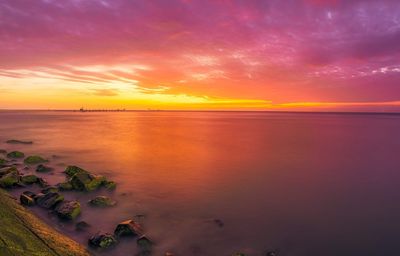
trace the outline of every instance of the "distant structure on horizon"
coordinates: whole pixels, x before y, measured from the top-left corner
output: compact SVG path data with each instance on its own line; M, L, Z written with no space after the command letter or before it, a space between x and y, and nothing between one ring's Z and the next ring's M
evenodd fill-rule
M124 112L127 110L125 109L84 109L82 106L79 110L79 112Z

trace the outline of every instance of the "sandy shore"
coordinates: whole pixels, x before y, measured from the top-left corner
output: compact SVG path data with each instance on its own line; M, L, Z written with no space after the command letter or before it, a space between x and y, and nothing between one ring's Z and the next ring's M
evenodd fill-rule
M0 255L9 256L25 255L38 256L89 256L90 254L84 247L71 239L61 234L43 222L23 207L4 190L0 189Z

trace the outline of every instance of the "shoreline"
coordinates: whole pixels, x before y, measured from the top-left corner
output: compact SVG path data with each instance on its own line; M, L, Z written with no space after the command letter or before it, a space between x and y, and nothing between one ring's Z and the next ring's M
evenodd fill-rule
M2 228L0 230L0 255L21 255L44 256L89 256L91 255L83 246L72 239L54 229L21 205L4 189L0 189L0 224Z

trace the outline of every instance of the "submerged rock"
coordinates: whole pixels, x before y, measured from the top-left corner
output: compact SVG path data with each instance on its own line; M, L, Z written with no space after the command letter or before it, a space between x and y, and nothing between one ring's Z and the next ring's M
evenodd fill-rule
M114 232L114 233L117 237L126 236L136 236L141 235L144 233L140 224L132 220L127 220L118 224Z
M11 144L33 144L33 142L31 141L25 141L13 139L9 140L7 140L6 143Z
M0 169L0 177L4 176L5 175L13 172L18 174L19 173L17 168L14 166L7 166L9 167L4 167Z
M21 176L21 182L28 185L32 184L37 183L39 178L35 175L29 174L30 175L25 175Z
M107 181L103 182L104 187L109 190L115 190L117 185L114 181L110 181L106 180Z
M67 167L64 172L65 174L66 172L67 176L71 177L78 173L86 173L88 174L89 172L79 167L75 166L67 166Z
M148 238L144 235L142 236L141 237L137 239L137 244L141 251L151 251L152 247L154 243Z
M89 239L89 245L93 247L105 249L105 248L109 248L115 245L116 245L117 241L114 235L107 233L99 232L93 236Z
M41 193L45 194L50 193L57 193L59 191L58 187L54 186L49 186L41 190Z
M30 191L24 191L20 196L20 200L21 204L27 206L31 206L35 205L35 193L34 193Z
M106 196L98 196L93 199L92 198L89 202L88 201L89 205L96 207L110 207L115 206L117 202Z
M83 231L89 228L90 228L91 225L84 221L80 221L75 224L75 229L78 231Z
M105 176L93 175L88 173L84 173L78 172L80 173L76 173L71 179L70 182L72 186L75 190L84 191L89 191L87 192L93 191L97 189L102 185L105 180Z
M24 159L24 163L27 164L38 164L47 162L49 161L45 159L40 156L36 155L31 155L33 156L28 156L28 157Z
M7 156L8 158L17 159L25 157L25 154L19 151L13 151L7 154Z
M0 165L6 164L8 161L6 159L0 158Z
M64 201L64 197L60 194L56 192L49 192L51 193L43 194L38 194L35 198L38 205L44 208L50 209L53 208L59 203L63 201Z
M64 182L57 184L57 186L59 189L60 190L66 191L73 190L73 187L71 183L69 182Z
M266 254L266 256L276 256L279 254L275 251L268 251Z
M52 168L41 164L37 166L36 171L38 172L45 173L53 171L53 168Z
M38 178L38 179L37 183L40 187L45 188L49 186L49 184L46 179L42 178Z
M18 184L19 182L19 176L17 172L11 172L7 174L6 174L0 178L0 186L3 188L9 188L13 186Z
M2 149L0 149L0 154L6 154L8 152L6 150Z
M81 210L80 203L77 201L63 201L63 202L59 204L56 208L56 212L59 218L68 220L72 220L74 219L80 214Z

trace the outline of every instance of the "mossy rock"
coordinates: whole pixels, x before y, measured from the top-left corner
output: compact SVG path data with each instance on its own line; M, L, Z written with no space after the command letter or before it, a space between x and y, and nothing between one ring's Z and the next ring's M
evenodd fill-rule
M53 171L53 168L46 166L42 164L41 164L37 166L36 171L42 173L47 173Z
M64 201L64 196L56 192L50 192L46 194L38 194L36 197L36 201L38 205L44 208L49 209L53 208L59 203L63 201Z
M92 199L87 203L90 205L94 207L98 207L103 208L115 206L117 202L106 196L98 196L93 199Z
M98 176L92 175L88 173L78 172L71 178L70 182L72 186L75 190L81 191L85 191L89 192L93 191L97 189L103 184L105 180L105 176Z
M67 166L64 172L68 175L67 176L71 177L75 175L76 174L80 173L84 173L89 174L89 172L79 167L75 166Z
M19 183L19 177L18 173L14 172L11 172L7 174L0 178L0 186L3 188L10 188L15 185Z
M21 176L21 182L23 182L25 184L29 185L35 183L39 182L38 181L38 177L36 175L32 175L32 174L30 175L25 175Z
M107 233L102 233L100 232L96 234L89 239L89 245L93 247L98 248L104 249L112 247L116 245L117 243L117 241L115 237L111 234Z
M116 237L127 236L134 236L143 235L143 230L140 224L132 220L128 220L118 224L114 232L114 233Z
M61 190L66 191L73 190L73 187L71 183L69 182L65 182L57 184L57 187Z
M6 143L11 144L33 144L33 142L31 141L25 141L13 139L9 140L7 140Z
M105 180L106 180L104 176L97 175L93 176L92 174L92 178L90 182L86 184L85 183L85 188L88 192L96 190L100 188L103 184Z
M10 166L12 167L5 167L0 169L0 177L10 173L17 173L17 174L19 173L17 168L14 166Z
M149 238L144 235L137 239L137 244L141 251L145 251L150 252L154 243Z
M35 195L34 193L29 191L24 191L20 196L20 203L23 205L28 206L32 206L36 204L35 199Z
M49 186L41 190L41 193L45 194L50 193L55 193L59 192L59 188L55 186Z
M18 151L13 151L9 153L8 152L7 157L10 158L15 159L24 158L25 156L26 155L22 152Z
M6 159L0 158L0 165L6 164L8 161Z
M33 156L27 156L29 157L25 158L24 163L27 164L39 164L44 163L49 161L45 159L40 156L36 155L31 155Z
M106 180L103 184L106 189L111 190L115 190L117 185L114 181L108 181Z
M71 220L75 219L81 212L81 207L79 202L77 201L65 201L61 203L56 207L56 212L58 216L60 219Z

